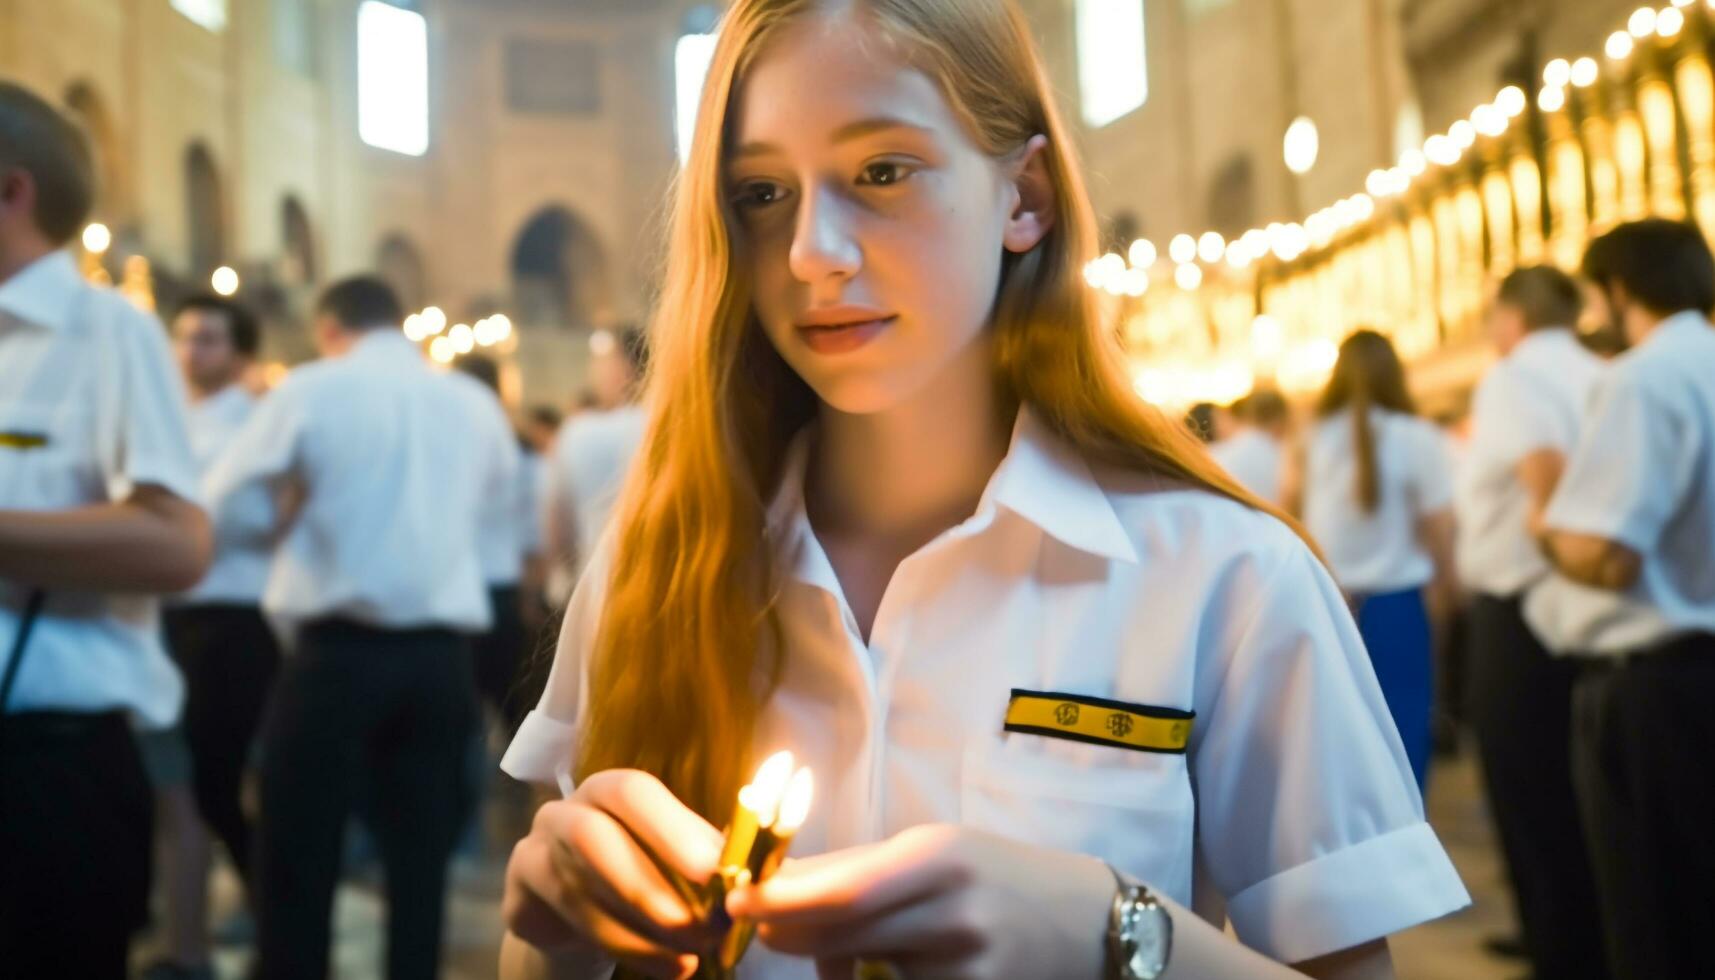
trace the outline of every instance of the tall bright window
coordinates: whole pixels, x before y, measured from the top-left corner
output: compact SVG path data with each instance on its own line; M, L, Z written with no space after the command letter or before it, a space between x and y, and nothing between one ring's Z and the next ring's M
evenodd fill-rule
M429 132L427 30L423 15L377 0L366 0L358 7L358 121L360 138L370 146L419 157L427 150Z
M228 7L227 0L171 0L171 6L184 16L208 30L217 32L225 29L228 17Z
M1084 121L1095 128L1106 125L1143 105L1148 95L1144 15L1144 0L1076 0L1076 34L1081 108Z
M692 33L683 35L678 39L675 50L675 119L678 154L682 164L688 159L702 92L717 40L716 33Z

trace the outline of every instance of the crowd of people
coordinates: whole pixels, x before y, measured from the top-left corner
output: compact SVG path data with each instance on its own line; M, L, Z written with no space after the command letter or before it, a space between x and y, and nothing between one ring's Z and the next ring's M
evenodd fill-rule
M1444 429L1417 415L1401 362L1386 337L1362 330L1345 339L1327 388L1297 426L1278 392L1259 390L1228 407L1208 405L1187 424L1212 439L1211 453L1252 490L1304 518L1351 603L1384 694L1422 787L1431 761L1433 702L1469 721L1516 903L1522 944L1536 977L1691 976L1708 968L1696 936L1709 922L1694 888L1715 866L1715 854L1699 827L1715 812L1711 781L1698 762L1715 737L1692 692L1709 692L1715 623L1715 345L1715 266L1703 235L1685 224L1656 219L1621 225L1591 244L1578 279L1549 265L1519 268L1498 282L1488 313L1488 338L1499 357L1475 388L1464 424ZM1607 360L1581 339L1580 327L1625 337L1627 351ZM1435 683L1438 672L1464 678L1455 686Z
M389 976L433 977L439 962L448 862L474 818L481 778L467 762L489 731L515 731L542 686L532 661L613 498L637 442L634 399L643 348L635 330L592 354L593 395L565 425L554 408L536 408L515 425L502 406L495 362L472 355L453 372L435 371L399 329L404 314L391 288L370 275L331 284L316 301L311 332L320 356L265 394L252 383L262 329L244 303L206 292L179 299L161 324L111 291L86 282L63 247L87 219L94 187L83 138L52 107L19 86L0 87L0 520L3 524L0 618L7 646L0 726L0 839L6 840L0 893L0 975L126 977L131 936L153 915L159 956L141 969L145 980L212 979L208 886L217 843L243 886L245 907L218 931L255 945L257 977L320 976L328 971L332 903L354 816L371 840L387 886Z
M1418 415L1406 367L1382 332L1351 333L1320 396L1299 407L1272 389L1193 414L1208 451L1129 394L1075 271L1089 210L1022 22L1005 16L913 21L912 44L994 53L915 88L916 68L854 59L840 32L748 21L744 2L714 70L760 109L698 124L747 132L735 208L756 293L737 313L711 281L715 181L692 179L679 202L650 405L642 405L643 332L597 333L587 407L508 413L496 364L475 355L439 371L401 331L401 303L379 277L354 275L323 290L310 320L318 356L263 393L246 384L262 333L243 303L210 294L185 297L162 323L81 276L65 248L92 208L91 159L76 129L26 89L0 82L0 883L0 974L126 977L135 936L153 914L162 941L147 980L211 978L207 892L217 843L242 883L258 979L327 976L333 899L357 822L384 870L388 976L430 978L440 969L449 863L474 817L487 735L508 738L507 772L565 795L540 807L507 872L507 976L573 975L611 960L657 975L683 975L704 941L669 880L703 881L746 755L715 744L728 737L788 740L815 764L825 803L801 837L830 856L731 897L728 910L767 924L759 976L794 976L785 953L839 964L881 953L907 973L954 956L969 975L1027 975L1141 954L1150 923L1172 920L1159 965L1129 959L1116 976L1385 976L1388 934L1460 908L1468 899L1421 810L1452 650L1535 977L1715 976L1708 947L1715 683L1715 260L1696 227L1658 218L1616 226L1591 243L1577 278L1547 266L1516 269L1497 284L1487 322L1499 358L1476 387L1462 440ZM848 139L924 140L955 180L917 185L904 151L864 163L860 206L817 196L813 178ZM879 106L919 120L910 126L862 122L829 144L819 122ZM1607 359L1580 342L1586 324L1611 325L1630 349ZM779 221L786 171L803 177L806 220ZM873 344L891 359L859 370L840 358ZM868 222L915 214L911 236L888 236ZM1108 947L1086 949L1111 903ZM1078 330L1043 330L1052 309ZM1078 728L1079 706L1111 724Z

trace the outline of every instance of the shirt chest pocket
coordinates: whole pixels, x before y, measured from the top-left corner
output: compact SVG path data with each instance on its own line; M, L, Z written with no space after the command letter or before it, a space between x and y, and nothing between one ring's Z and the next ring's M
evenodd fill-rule
M35 510L69 508L106 499L103 481L92 438L93 410L75 405L14 404L0 407L0 508Z
M1182 901L1189 901L1191 890L1195 806L1184 754L1149 752L1020 732L1000 732L971 739L963 749L960 779L961 823L1027 843L1097 857Z

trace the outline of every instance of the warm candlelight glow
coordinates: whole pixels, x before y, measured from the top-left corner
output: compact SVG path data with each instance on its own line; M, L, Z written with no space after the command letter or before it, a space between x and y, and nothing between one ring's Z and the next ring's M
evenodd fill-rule
M779 815L772 828L775 834L782 837L788 837L796 832L803 824L807 817L813 793L813 780L811 772L807 767L795 772L785 790L779 810Z

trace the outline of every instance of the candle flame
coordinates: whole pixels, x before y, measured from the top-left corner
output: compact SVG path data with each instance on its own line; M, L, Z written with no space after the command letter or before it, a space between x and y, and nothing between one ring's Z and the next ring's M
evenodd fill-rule
M751 783L740 791L740 802L758 815L760 826L767 827L775 822L786 786L792 775L795 760L791 751L783 750L769 757L759 768Z
M777 818L773 826L774 833L783 837L792 835L803 825L809 812L813 791L813 780L810 768L803 768L794 773L784 793Z

